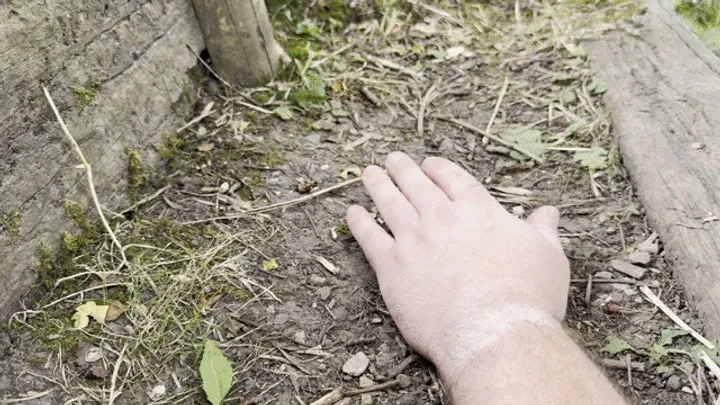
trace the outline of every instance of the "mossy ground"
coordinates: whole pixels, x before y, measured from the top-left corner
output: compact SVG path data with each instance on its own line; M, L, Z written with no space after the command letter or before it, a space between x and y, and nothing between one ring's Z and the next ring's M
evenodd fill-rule
M696 1L686 0L676 0L675 3L676 10L685 20L692 29L705 44L713 51L720 51L720 1L714 0L700 0Z

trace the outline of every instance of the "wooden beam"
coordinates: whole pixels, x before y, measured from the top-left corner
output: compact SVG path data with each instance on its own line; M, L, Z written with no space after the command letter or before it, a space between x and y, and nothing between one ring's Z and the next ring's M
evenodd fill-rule
M619 144L624 161L653 225L664 241L669 261L687 296L704 318L711 338L720 337L720 222L715 218L720 212L720 115L717 110L720 93L720 59L705 47L676 13L671 0L647 0L647 13L641 19L642 28L639 35L617 32L585 44L595 68L610 86L605 100L612 108L614 124L613 132Z
M215 69L218 74L233 85L251 87L271 80L278 70L282 49L275 40L264 0L193 0L193 5Z

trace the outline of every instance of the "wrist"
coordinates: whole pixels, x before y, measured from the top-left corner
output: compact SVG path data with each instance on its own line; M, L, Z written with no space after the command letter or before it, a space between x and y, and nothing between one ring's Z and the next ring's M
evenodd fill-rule
M505 347L510 340L530 338L539 331L543 333L559 331L563 333L561 324L555 317L548 313L539 309L525 305L511 305L505 307L486 310L479 315L467 317L461 328L448 328L446 333L441 336L439 344L430 356L446 385L450 390L468 371L482 366L483 358L493 352L501 342Z

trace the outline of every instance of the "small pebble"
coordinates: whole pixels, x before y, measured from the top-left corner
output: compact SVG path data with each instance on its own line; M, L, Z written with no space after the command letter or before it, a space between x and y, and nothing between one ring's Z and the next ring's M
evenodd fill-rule
M371 386L375 384L373 380L366 376L361 376L358 383L360 388L366 388Z
M692 143L691 146L693 149L698 150L703 149L705 146L706 145L700 142L694 142L696 143Z
M162 398L166 393L166 389L165 385L159 384L152 388L153 389L147 392L148 396L152 401L156 401Z
M371 394L362 394L360 404L363 405L372 405L374 402Z
M328 280L324 277L316 274L312 274L309 278L309 282L314 285L321 285L323 284Z
M361 376L367 369L370 363L369 359L365 353L361 351L350 357L343 365L342 370L345 374L356 377Z
M666 385L669 388L675 391L679 390L682 386L682 382L679 376L675 375L672 375L672 376L668 378Z

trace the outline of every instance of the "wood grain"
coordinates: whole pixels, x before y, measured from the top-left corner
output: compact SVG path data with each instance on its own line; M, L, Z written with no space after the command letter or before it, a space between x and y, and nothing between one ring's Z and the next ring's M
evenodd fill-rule
M653 225L660 233L675 274L691 301L704 318L711 340L720 336L720 221L703 222L703 218L720 213L720 59L702 45L676 14L669 0L647 0L647 13L640 19L643 27L639 36L626 33L616 33L586 44L594 67L610 86L606 99L613 111L615 135L625 163ZM705 146L697 149L698 143Z

